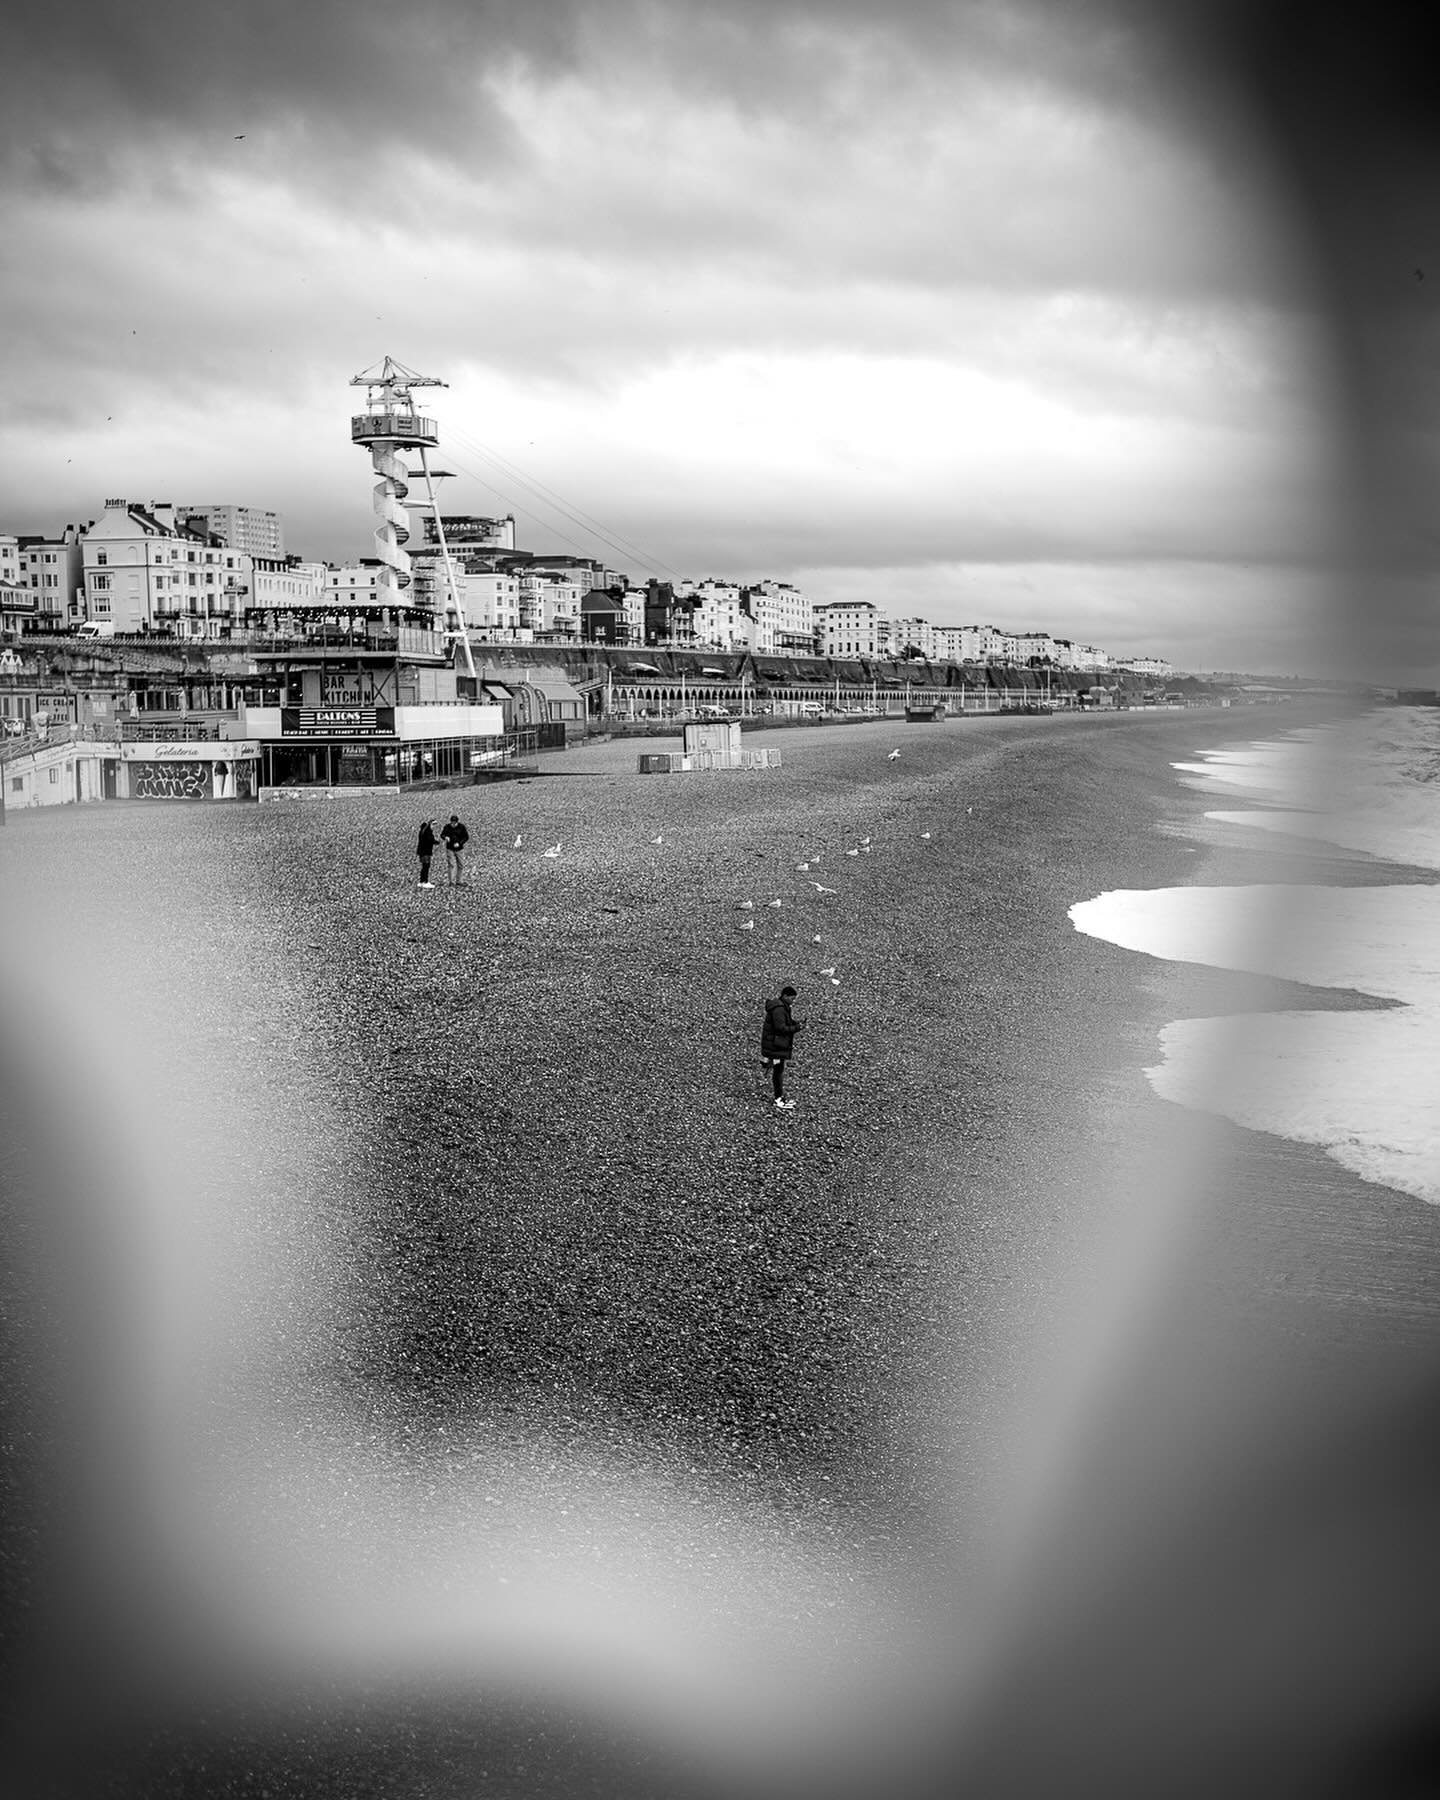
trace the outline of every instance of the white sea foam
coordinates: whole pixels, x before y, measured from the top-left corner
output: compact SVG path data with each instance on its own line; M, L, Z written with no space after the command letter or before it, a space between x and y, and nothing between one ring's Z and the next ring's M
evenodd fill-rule
M1146 1072L1157 1093L1178 1103L1221 1114L1244 1126L1319 1145L1362 1177L1440 1204L1440 1105L1435 1096L1435 1069L1440 1057L1440 885L1418 884L1377 887L1199 887L1105 894L1070 909L1078 929L1146 954L1361 992L1401 1003L1391 1009L1251 1015L1172 1022L1160 1035L1165 1061ZM1303 836L1418 868L1440 869L1440 713L1398 709L1175 765L1188 785L1234 794L1241 788L1261 806L1206 815L1226 823Z
M1145 1073L1162 1098L1229 1117L1238 1124L1322 1146L1341 1163L1366 1177L1440 1204L1440 1108L1435 1099L1435 1064L1440 1045L1440 886L1204 888L1109 893L1071 908L1077 929L1153 956L1263 974L1402 1001L1394 1009L1249 1015L1173 1022L1160 1034L1165 1061Z

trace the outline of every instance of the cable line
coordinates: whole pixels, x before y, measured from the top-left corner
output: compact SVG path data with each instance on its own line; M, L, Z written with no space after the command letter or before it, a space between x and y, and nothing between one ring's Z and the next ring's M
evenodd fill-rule
M641 566L665 570L677 580L684 579L667 562L610 529L551 489L462 431L452 428L448 435L466 445L477 455L529 491L539 500L627 561L638 560ZM481 482L493 492L504 493L490 482Z
M605 541L643 562L669 567L644 548L627 539L535 477L531 476L489 447L461 431L460 436L478 453L494 463L534 492L546 495L574 521L592 530Z

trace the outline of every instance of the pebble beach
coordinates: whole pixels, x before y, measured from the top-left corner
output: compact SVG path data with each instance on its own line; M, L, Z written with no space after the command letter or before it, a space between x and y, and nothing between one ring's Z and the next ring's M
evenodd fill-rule
M1434 1252L1431 1216L1302 1149L1177 1115L1143 1081L1161 1024L1186 1012L1307 1000L1274 985L1155 963L1075 932L1066 909L1105 890L1267 877L1277 855L1174 829L1205 809L1168 765L1274 722L1219 712L993 719L908 727L891 722L746 735L781 752L778 769L641 777L634 743L599 742L545 758L536 778L422 794L288 801L257 807L63 809L12 818L0 846L0 890L17 917L42 920L57 1009L86 1010L63 958L104 962L176 1091L166 1156L219 1211L255 1208L244 1251L267 1341L240 1376L304 1426L339 1394L379 1438L416 1449L483 1434L646 1468L647 1480L729 1495L777 1536L841 1565L945 1571L1003 1507L1017 1398L1052 1351L1108 1192L1182 1137L1226 1158L1244 1232L1212 1235L1194 1279L1284 1335L1323 1345L1433 1332L1433 1298L1414 1273ZM776 1111L758 1050L763 1000L790 981L804 1027L785 1082L795 1110ZM471 831L464 886L418 889L413 844L421 820L454 812Z

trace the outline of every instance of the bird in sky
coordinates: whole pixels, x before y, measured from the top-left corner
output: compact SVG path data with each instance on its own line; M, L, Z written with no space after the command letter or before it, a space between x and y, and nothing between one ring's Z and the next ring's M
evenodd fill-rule
M235 134L234 141L242 141L247 134Z

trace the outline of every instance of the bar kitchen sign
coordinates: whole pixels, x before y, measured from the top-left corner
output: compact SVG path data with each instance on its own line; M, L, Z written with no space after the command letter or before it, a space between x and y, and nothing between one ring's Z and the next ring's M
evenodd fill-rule
M281 708L281 734L283 738L386 739L394 737L394 707L325 706L321 707Z

